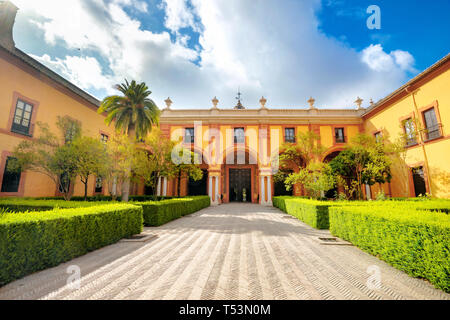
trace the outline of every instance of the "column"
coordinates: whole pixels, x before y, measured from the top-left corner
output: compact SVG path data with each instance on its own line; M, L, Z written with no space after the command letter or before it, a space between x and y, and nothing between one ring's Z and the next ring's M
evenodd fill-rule
M220 204L220 198L219 193L220 195L219 188L219 178L217 175L215 178L215 194L216 192L215 198L215 202L218 204Z
M212 192L213 188L212 185L213 181L213 177L210 175L209 175L208 192L209 198L210 196L211 204L213 204L213 195L212 197L213 190Z
M167 177L164 177L163 180L163 196L166 197L167 195Z
M265 178L262 174L260 177L261 182L260 185L260 204L264 204L266 203L265 198Z
M161 196L161 177L158 178L157 191L157 196Z
M268 205L272 205L272 183L271 179L272 177L273 176L269 175L267 177L267 181L268 187L267 185L268 193L268 197L267 195L268 200L266 204Z

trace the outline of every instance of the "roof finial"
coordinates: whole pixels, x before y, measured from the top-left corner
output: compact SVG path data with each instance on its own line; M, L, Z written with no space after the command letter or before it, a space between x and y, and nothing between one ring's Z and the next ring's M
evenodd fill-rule
M165 109L170 110L170 108L173 102L171 100L169 96L164 102L165 102L167 107L167 108Z
M265 104L266 106L267 99L263 98L265 97L263 95L262 97L259 102L260 102L262 109L266 109Z
M363 109L361 106L363 101L365 101L358 96L355 102L353 102L357 105L358 109L357 107L358 110Z
M234 109L236 109L241 110L246 108L242 105L241 101L241 97L242 95L240 91L240 87L239 87L237 95L236 100L238 100L238 102Z
M310 106L310 109L316 109L314 105L315 101L315 98L314 100L311 96L310 99L307 101Z
M218 106L219 101L216 96L212 99L213 107L213 109L217 109L217 104Z

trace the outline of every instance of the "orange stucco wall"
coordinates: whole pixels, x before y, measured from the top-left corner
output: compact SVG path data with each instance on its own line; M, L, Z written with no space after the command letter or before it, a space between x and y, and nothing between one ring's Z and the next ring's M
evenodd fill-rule
M40 122L47 123L53 132L57 133L56 121L58 116L68 116L81 121L83 134L100 138L100 131L110 133L112 129L105 125L103 116L96 113L94 106L68 95L55 87L50 81L43 81L37 72L33 75L7 60L0 58L0 152L3 158L7 152L11 152L26 137L11 132L10 123L10 117L15 108L15 96L20 95L22 99L32 102L37 107L32 111L35 118L33 122L35 129L32 136L39 136L39 129L35 123ZM23 183L23 189L20 195L27 196L54 196L56 192L56 187L53 181L45 175L33 172L28 172L22 175ZM80 195L84 194L84 185L77 180L74 187L74 195ZM94 194L94 177L91 177L88 188L89 194ZM0 169L3 175L4 167Z

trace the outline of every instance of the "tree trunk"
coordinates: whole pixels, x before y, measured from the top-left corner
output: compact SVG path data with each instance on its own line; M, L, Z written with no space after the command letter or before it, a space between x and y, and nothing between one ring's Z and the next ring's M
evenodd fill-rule
M123 183L122 190L122 202L128 202L129 200L130 182L130 178L126 178Z
M86 179L84 183L83 181L84 185L84 201L87 201L88 183L88 179Z
M111 193L112 199L114 202L117 198L117 177L114 177L113 180Z
M178 174L178 184L177 188L178 198L180 197L181 193L180 186L181 188L181 171L179 171Z

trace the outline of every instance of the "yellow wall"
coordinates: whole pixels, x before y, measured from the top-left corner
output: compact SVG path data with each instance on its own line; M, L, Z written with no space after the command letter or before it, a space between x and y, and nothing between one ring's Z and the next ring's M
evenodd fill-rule
M442 124L442 138L438 140L430 141L417 146L407 148L405 162L405 167L400 164L395 164L394 178L391 184L392 192L393 196L406 196L410 195L409 189L413 186L408 186L409 178L409 173L407 167L412 167L424 164L424 167L428 167L428 180L431 186L431 192L434 196L450 198L450 160L450 133L449 129L450 125L450 90L444 88L450 88L450 71L448 70L421 86L419 89L414 91L414 97L410 94L379 112L365 121L365 131L371 134L378 130L382 131L384 136L392 141L394 141L400 137L403 132L401 125L401 119L413 113L418 120L423 129L425 126L422 118L421 109L431 105L436 101L438 110Z
M105 125L103 116L98 114L92 109L81 103L50 85L40 80L12 64L0 58L0 152L6 151L11 152L23 139L17 134L13 135L9 133L11 128L8 127L8 122L13 105L13 94L16 92L32 100L40 102L36 114L36 122L40 122L47 123L53 132L59 133L56 126L58 116L69 116L80 121L82 125L83 133L90 136L100 138L100 130L109 133L113 131ZM46 176L42 174L27 171L25 181L24 196L55 196L56 187L52 180ZM75 184L75 195L82 195L84 192L84 185L78 181ZM89 194L93 194L94 184L94 177L92 177L88 187ZM39 129L35 123L34 137L39 136Z

